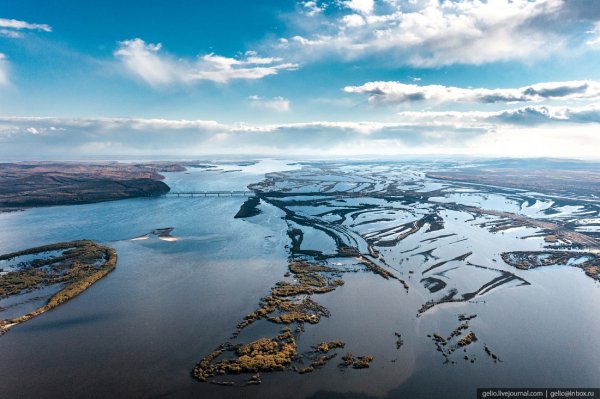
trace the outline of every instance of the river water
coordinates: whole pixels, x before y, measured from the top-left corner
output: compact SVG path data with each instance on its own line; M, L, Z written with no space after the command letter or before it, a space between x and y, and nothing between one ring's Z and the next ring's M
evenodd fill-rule
M316 326L308 326L299 343L301 348L323 340L343 339L354 353L373 354L376 359L368 370L339 370L334 363L309 375L282 372L262 375L263 385L243 388L220 387L195 381L190 373L196 363L231 335L235 327L286 272L289 240L282 210L263 204L260 215L246 219L233 219L244 197L165 198L124 200L104 203L32 209L22 212L0 214L0 254L50 243L78 239L91 239L114 247L119 255L117 269L75 299L14 328L0 338L0 398L73 397L215 397L297 398L314 397L471 398L477 387L560 386L597 386L600 382L600 286L574 267L514 272L531 284L526 287L509 287L486 297L485 303L464 303L436 309L416 319L414 310L423 299L418 289L407 294L397 282L391 282L369 272L345 275L346 285L317 299L332 312ZM299 168L287 162L266 160L255 165L223 165L215 172L191 167L187 173L166 173L166 182L174 191L219 189L244 190L247 184L262 180L265 172ZM477 363L444 364L427 334L456 328L458 313L479 315L470 323L503 361L494 363L479 353ZM165 241L153 236L136 241L154 229L172 227L175 241ZM398 352L392 332L401 331L405 344ZM481 237L481 246L490 245L486 237ZM249 331L259 336L262 331Z

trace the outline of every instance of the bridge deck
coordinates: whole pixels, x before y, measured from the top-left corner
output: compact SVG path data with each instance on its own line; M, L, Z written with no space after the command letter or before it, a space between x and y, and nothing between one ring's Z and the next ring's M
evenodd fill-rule
M176 197L185 196L192 196L190 197L199 196L250 196L254 195L254 191L244 190L231 190L233 191L220 190L216 191L215 190L211 191L171 191L164 195L169 196L178 196Z

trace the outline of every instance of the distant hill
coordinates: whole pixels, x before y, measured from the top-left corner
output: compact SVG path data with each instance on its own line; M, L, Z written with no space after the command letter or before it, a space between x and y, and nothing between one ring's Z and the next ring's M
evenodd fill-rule
M87 203L129 198L166 194L171 189L161 180L165 178L158 172L186 170L182 165L174 163L155 163L137 164L121 163L26 162L22 163L8 163L0 164L0 211L30 207Z

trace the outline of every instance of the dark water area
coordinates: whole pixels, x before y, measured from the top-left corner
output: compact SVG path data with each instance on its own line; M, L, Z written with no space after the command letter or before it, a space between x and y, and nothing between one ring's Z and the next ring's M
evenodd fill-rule
M263 202L260 215L245 219L234 219L245 197L169 198L135 199L93 204L42 208L0 215L0 254L55 242L79 239L95 240L114 247L119 255L117 268L78 297L7 332L0 339L0 397L13 398L111 397L152 398L170 397L243 398L474 398L476 387L503 386L597 386L600 382L600 286L578 269L553 267L533 270L510 270L530 285L508 285L478 300L437 307L416 318L416 311L429 294L416 275L407 272L429 261L417 256L404 261L401 275L412 286L408 293L400 283L366 271L344 274L345 285L315 299L332 313L317 325L307 325L298 343L300 353L317 342L342 339L351 353L376 356L370 368L363 370L339 369L337 359L308 375L289 372L263 373L261 386L225 387L194 381L191 372L197 362L229 338L236 326L286 273L290 242L283 210ZM168 173L166 181L172 189L237 190L263 179L264 172L298 168L275 161L246 166L224 165L233 172L190 170L186 173ZM478 358L476 363L461 361L446 365L428 335L438 331L448 335L458 324L458 314L478 314L470 323L481 342L491 346L502 362L492 362L481 347L469 355ZM471 240L457 252L476 250L473 263L490 262L517 233L508 232L501 236L477 230L452 212L444 214L446 228ZM276 333L280 325L253 325L244 332L250 338ZM387 259L401 258L422 236L384 253ZM147 233L160 228L174 228L168 240ZM474 274L454 278L458 287L480 277ZM539 242L517 239L517 248L537 248ZM449 247L439 246L436 256L456 256ZM402 332L404 346L396 349L396 331Z

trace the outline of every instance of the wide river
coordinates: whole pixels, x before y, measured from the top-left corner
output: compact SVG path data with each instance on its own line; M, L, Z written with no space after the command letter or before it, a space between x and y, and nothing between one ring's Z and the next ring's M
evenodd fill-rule
M370 369L341 371L333 364L306 376L288 372L262 375L263 385L248 387L223 387L195 381L190 373L197 362L230 336L236 326L287 271L289 237L281 209L263 205L261 215L246 219L233 219L244 197L167 197L123 200L93 204L32 209L26 211L0 214L0 254L50 243L87 238L113 246L118 252L118 268L72 301L16 327L0 337L0 398L145 397L353 398L368 397L419 398L475 398L475 387L600 386L600 286L577 269L569 268L529 271L522 274L532 286L507 288L488 296L483 306L463 304L460 312L479 314L477 329L489 338L502 362L444 364L427 334L456 327L456 312L417 318L403 302L423 299L406 296L400 286L369 272L345 275L346 285L318 300L331 311L331 316L315 326L308 326L303 337L312 341L341 338L368 353L374 353L376 360ZM255 165L239 166L230 164L222 166L228 173L191 168L187 173L165 173L167 183L173 191L222 189L243 191L247 184L262 180L265 172L300 168L284 161L266 160ZM154 229L172 227L172 242L152 236L138 240ZM402 331L406 347L397 352L388 334L397 330Z

